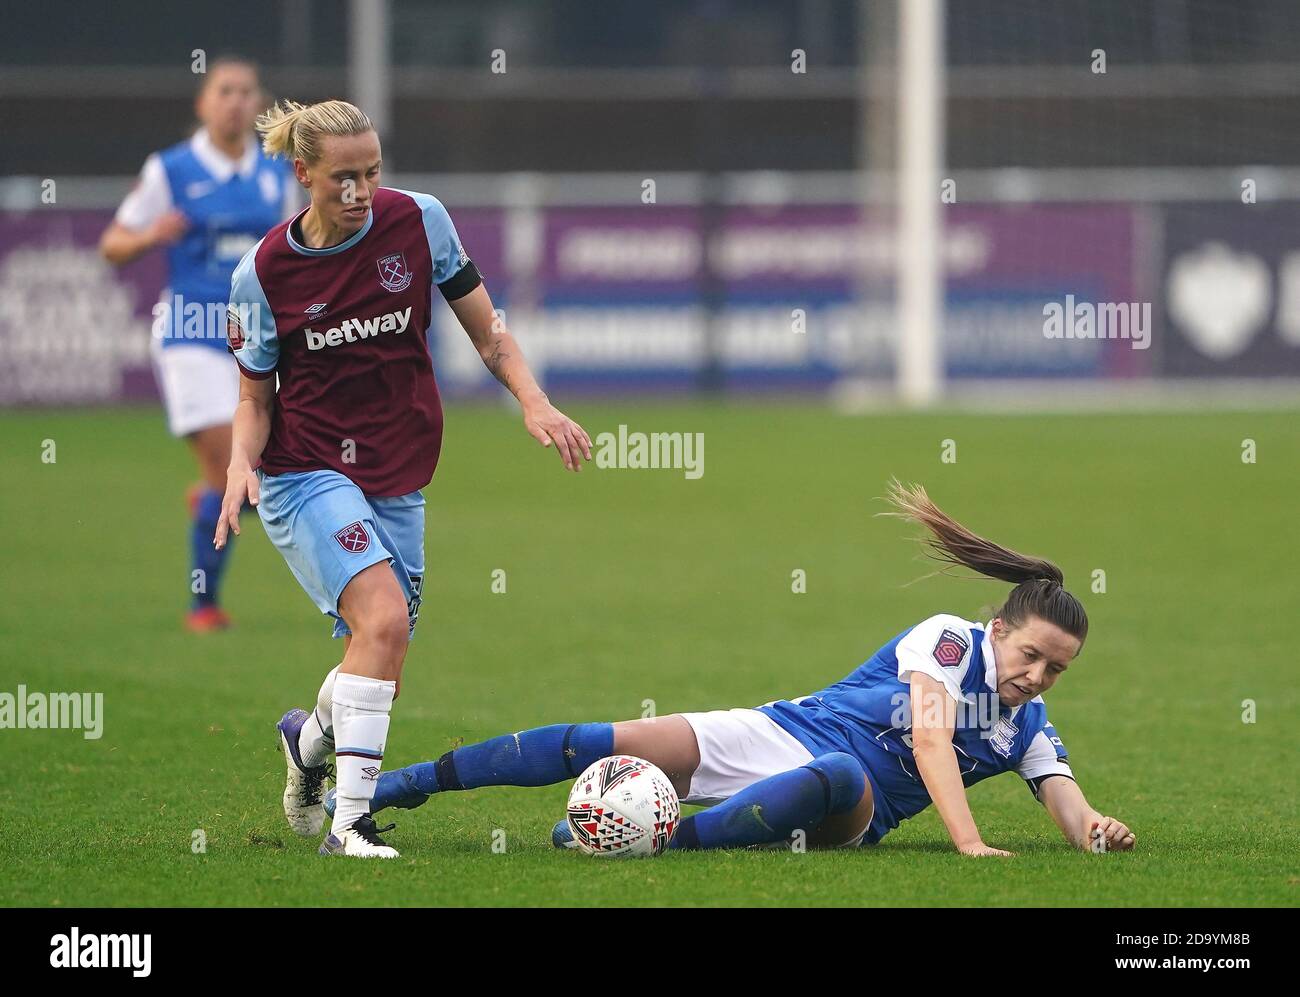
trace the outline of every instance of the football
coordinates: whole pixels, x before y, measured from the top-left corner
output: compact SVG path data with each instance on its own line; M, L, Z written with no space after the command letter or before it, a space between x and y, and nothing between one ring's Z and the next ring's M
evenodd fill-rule
M586 854L603 857L630 856L649 857L659 855L667 849L679 822L680 806L673 784L658 767L642 759L626 755L614 755L595 762L577 779L570 793L567 808L567 821L578 847Z

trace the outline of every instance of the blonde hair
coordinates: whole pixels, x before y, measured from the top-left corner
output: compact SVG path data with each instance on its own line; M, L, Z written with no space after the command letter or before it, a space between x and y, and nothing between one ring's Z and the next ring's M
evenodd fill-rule
M291 160L300 158L310 165L320 159L322 139L327 136L353 136L374 130L374 126L366 114L353 104L339 100L329 100L307 105L284 99L256 118L255 127L262 138L262 148L266 154L283 156Z

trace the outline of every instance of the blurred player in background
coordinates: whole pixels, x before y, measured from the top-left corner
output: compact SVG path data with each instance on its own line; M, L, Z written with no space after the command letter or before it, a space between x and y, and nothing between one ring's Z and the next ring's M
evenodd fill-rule
M228 627L230 619L219 603L219 587L228 549L215 550L210 542L219 518L231 448L231 423L238 398L239 370L226 351L225 312L233 269L245 252L273 226L292 214L300 203L290 164L263 154L253 130L254 116L265 103L256 65L236 56L222 56L210 62L194 104L200 127L190 138L149 156L135 185L101 239L101 252L112 264L123 265L156 248L167 251L168 281L155 312L153 360L172 435L186 439L197 461L202 481L189 490L192 601L185 624L196 633Z
M374 810L419 807L433 794L495 785L540 786L575 778L590 765L608 755L627 754L647 760L666 772L683 801L712 807L682 820L670 845L673 849L719 849L778 844L802 829L809 847L841 847L875 842L934 802L957 851L970 856L1010 856L984 842L970 811L965 788L991 776L1012 770L1025 780L1070 844L1082 849L1129 851L1136 838L1126 825L1093 809L1075 782L1063 744L1047 717L1041 696L1066 670L1088 634L1083 606L1063 588L1061 570L1050 562L1016 553L973 534L938 509L921 489L894 484L891 497L900 515L926 525L937 558L1017 585L987 626L947 614L935 615L898 635L846 678L815 694L760 706L609 723L558 724L505 735L448 752L441 758L383 774L371 803ZM558 847L574 847L572 824L561 820L551 838ZM584 832L598 838L598 825Z
M246 498L257 507L267 534L321 612L334 618L333 635L346 639L343 662L325 676L313 711L289 710L277 725L288 768L283 812L296 834L315 836L324 824L323 785L331 752L337 759L337 805L322 854L395 858L370 816L370 801L382 764L393 699L418 616L424 572L424 487L432 478L441 449L443 414L428 344L434 286L446 300L490 370L519 400L526 430L544 446L555 445L565 466L577 472L592 443L583 429L550 404L498 314L443 205L430 195L380 187L381 143L367 115L350 103L333 100L307 106L287 102L257 119L265 150L289 158L311 205L291 221L277 226L244 257L233 275L227 337L242 374L226 494L214 543L223 546Z

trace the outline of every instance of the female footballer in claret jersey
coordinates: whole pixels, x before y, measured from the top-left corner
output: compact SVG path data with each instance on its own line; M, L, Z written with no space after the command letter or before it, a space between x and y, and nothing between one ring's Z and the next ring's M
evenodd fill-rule
M294 832L310 837L320 832L324 819L322 792L331 752L336 758L336 799L332 827L320 849L323 854L391 858L398 854L380 838L370 812L407 645L416 625L424 572L424 487L431 480L439 455L444 420L428 345L434 286L442 293L491 372L519 399L526 430L544 446L555 446L565 467L575 471L590 457L590 438L579 425L554 408L536 383L513 337L499 316L443 205L431 195L380 187L381 141L365 113L349 103L333 100L307 106L285 101L256 120L266 153L288 158L311 203L300 215L270 231L241 261L232 279L227 335L242 375L224 503L213 543L222 548L245 499L256 506L267 534L346 647L342 663L327 674L312 711L289 710L277 725L288 768L283 810Z
M608 723L558 724L510 734L448 752L439 759L382 774L372 807L416 808L435 793L497 785L541 786L571 779L605 756L625 754L651 761L667 774L684 802L713 806L679 822L671 849L737 848L780 843L802 830L810 847L840 847L875 842L934 802L956 849L970 856L1009 856L1010 852L985 844L972 815L964 788L991 776L1011 770L1023 778L1072 846L1126 851L1136 844L1130 828L1090 806L1075 781L1061 740L1048 720L1041 696L1072 665L1088 633L1084 607L1064 589L1061 570L1050 562L1016 553L969 532L938 509L920 487L890 486L896 514L925 525L936 557L1016 585L988 624L945 614L933 616L894 637L847 677L815 694L746 708ZM572 827L561 820L551 838L560 847L574 846Z
M231 447L231 424L239 393L239 371L227 352L224 318L233 269L247 250L272 227L299 210L301 197L288 163L263 153L253 131L254 116L264 103L256 65L238 56L219 56L210 62L194 104L201 127L188 139L147 157L139 178L101 238L100 253L114 265L123 265L157 248L166 250L168 279L158 306L151 352L171 434L186 439L200 470L201 483L190 488L190 606L184 625L194 633L225 629L231 621L219 601L221 579L229 551L213 549L211 541L220 514ZM204 315L201 323L188 317L196 311Z

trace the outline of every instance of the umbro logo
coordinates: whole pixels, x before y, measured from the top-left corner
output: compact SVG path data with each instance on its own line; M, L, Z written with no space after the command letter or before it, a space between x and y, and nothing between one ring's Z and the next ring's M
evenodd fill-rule
M324 314L328 307L328 303L323 302L312 305L303 311L305 314L313 318L319 317Z

